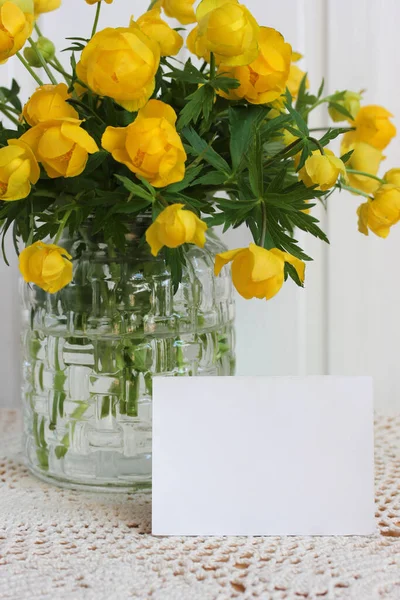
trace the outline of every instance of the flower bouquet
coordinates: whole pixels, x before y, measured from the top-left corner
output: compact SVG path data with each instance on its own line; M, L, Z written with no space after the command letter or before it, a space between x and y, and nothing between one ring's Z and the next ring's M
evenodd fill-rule
M12 235L25 285L23 293L26 318L24 337L25 364L26 450L33 471L69 484L102 486L147 485L150 480L151 446L151 381L153 375L232 375L234 367L232 284L244 298L272 299L288 278L303 287L308 257L295 238L297 229L328 242L312 211L317 201L325 204L336 189L348 190L364 199L358 210L360 232L385 237L400 218L400 169L377 176L384 150L396 132L387 110L379 106L362 106L362 94L347 90L325 95L323 82L315 94L310 92L308 77L297 64L301 58L277 30L259 23L239 0L153 0L145 14L120 26L97 31L103 2L92 0L95 22L89 38L69 38L70 68L66 69L57 58L52 41L42 36L36 20L41 13L59 8L62 0L0 0L0 62L19 59L39 86L24 107L20 103L18 82L0 88L0 110L5 118L0 127L0 220L2 236ZM213 231L247 225L254 240L249 247L226 250ZM333 125L323 130L309 128L310 114L321 105L327 106ZM187 37L181 27L173 28L165 17L193 26ZM328 145L341 136L341 155L336 156ZM179 60L184 42L191 58Z

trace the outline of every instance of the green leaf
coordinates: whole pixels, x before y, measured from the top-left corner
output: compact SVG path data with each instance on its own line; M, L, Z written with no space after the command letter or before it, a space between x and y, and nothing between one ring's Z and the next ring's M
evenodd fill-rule
M218 75L213 79L210 80L209 84L216 90L220 90L225 93L228 94L231 89L236 89L240 87L240 83L237 79L223 75Z
M354 118L348 110L342 105L336 102L329 102L329 108L335 109L338 112L344 116L352 121L354 120Z
M192 63L190 59L186 63L183 70L172 67L168 65L170 68L170 72L164 74L164 78L171 78L180 81L193 84L202 84L207 83L207 79L204 74L199 71Z
M292 97L288 88L285 95L286 99L286 108L296 124L297 127L301 133L305 136L309 136L309 130L308 126L306 122L303 118L294 108L292 104Z
M181 283L183 275L183 268L186 264L186 260L183 248L184 247L180 247L175 249L165 248L165 253L166 261L171 270L171 274L173 285L174 295L178 290L180 282Z
M296 270L294 266L289 263L285 263L285 281L289 275L293 281L300 287L304 288L304 284L300 279Z
M229 107L229 114L230 142L230 149L233 168L235 172L244 161L247 152L254 136L256 128L265 116L267 112L265 108L257 107L237 107L235 108Z
M231 174L231 169L227 162L203 139L201 138L193 128L185 128L182 132L183 137L188 141L195 154L200 158L200 157L210 164L216 169L224 173L228 178Z
M211 86L206 84L187 97L188 101L182 110L178 121L177 128L180 130L187 126L192 122L197 123L201 115L207 120L211 112L215 96L215 92Z
M335 139L339 136L348 132L353 131L354 131L354 128L348 127L339 127L337 128L332 128L327 131L319 141L322 146L324 146L328 145L331 141Z
M226 179L226 174L216 171L212 171L195 180L192 185L194 186L198 185L209 186L221 186L225 183Z
M116 179L118 179L129 192L135 196L137 196L145 200L149 203L154 203L154 197L148 192L139 185L136 184L125 176L115 175Z
M350 150L350 151L344 154L340 157L343 162L344 163L346 164L350 159L354 152L354 150Z
M88 175L97 170L106 159L109 155L107 151L102 150L90 156L89 157L84 173L84 175Z

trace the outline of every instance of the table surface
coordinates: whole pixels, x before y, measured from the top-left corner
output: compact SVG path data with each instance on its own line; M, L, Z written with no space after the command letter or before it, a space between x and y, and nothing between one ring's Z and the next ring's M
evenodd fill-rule
M376 417L376 501L377 535L368 537L306 537L156 538L150 535L151 500L148 496L123 494L91 494L60 489L40 482L30 475L24 465L20 450L20 420L17 412L2 410L0 414L0 598L10 600L40 599L65 600L123 600L130 598L161 600L221 600L232 598L273 600L332 599L344 600L349 598L357 600L400 599L400 417Z

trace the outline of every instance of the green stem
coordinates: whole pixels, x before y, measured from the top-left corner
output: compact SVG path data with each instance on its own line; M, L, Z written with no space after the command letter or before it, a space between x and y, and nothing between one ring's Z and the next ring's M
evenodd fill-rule
M101 5L102 3L100 0L97 5L95 18L92 30L91 37L94 38L92 37L96 34L97 28L99 21L101 9Z
M263 248L265 247L265 241L267 230L267 211L266 206L264 201L262 200L261 204L262 220L262 225L259 246Z
M348 174L349 173L357 175L365 176L367 177L375 180L382 184L385 184L385 180L379 177L369 173L362 171L347 168L346 170Z
M59 241L61 237L67 222L72 212L72 209L66 212L60 224L58 231L54 240L54 244L58 244Z
M149 11L155 6L158 1L159 0L151 0L150 4L147 10Z
M53 74L49 68L47 63L42 54L38 48L36 44L30 36L28 39L29 43L35 52L43 68L50 80L53 85L57 85L58 83Z
M40 78L33 70L21 54L20 52L17 52L16 55L20 61L24 66L39 85L39 86L43 86L44 84L43 82Z
M317 147L322 155L325 155L325 152L323 147L319 141L316 138L308 136L308 140L314 143Z
M367 198L370 200L374 200L373 199L369 194L355 188L351 186L348 186L342 183L338 186L335 186L339 188L337 189L342 189L348 191Z
M214 53L211 53L210 56L210 79L214 79L215 78L216 70L216 66L215 57Z
M62 75L68 84L73 80L72 76L66 73L62 67L60 68L55 62L49 61L50 66L56 71Z
M37 25L37 21L36 20L34 27L34 28L37 33L39 37L44 37L40 29L38 23Z
M8 108L0 104L0 110L12 123L18 127L20 124L17 118L8 112Z

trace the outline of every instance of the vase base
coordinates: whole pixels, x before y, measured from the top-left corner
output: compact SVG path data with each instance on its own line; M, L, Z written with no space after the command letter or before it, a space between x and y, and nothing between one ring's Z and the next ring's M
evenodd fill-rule
M94 493L148 494L151 493L152 487L151 480L139 482L126 481L116 482L102 482L101 480L92 482L75 480L69 480L58 476L54 474L49 474L28 463L27 467L31 474L42 481L48 484L66 489Z

